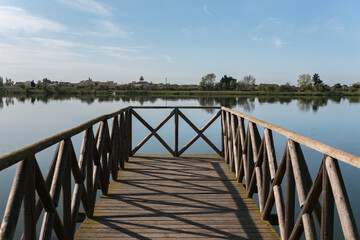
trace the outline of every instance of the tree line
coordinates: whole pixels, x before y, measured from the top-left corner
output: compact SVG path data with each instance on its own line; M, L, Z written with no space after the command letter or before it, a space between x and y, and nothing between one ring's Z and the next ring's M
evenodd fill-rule
M219 82L216 82L216 76L213 72L202 77L199 86L199 90L206 90L210 91L217 90L249 91L274 92L341 92L360 92L360 82L353 83L351 86L345 84L337 83L332 86L325 83L320 78L319 74L315 72L312 76L309 74L299 74L297 81L297 86L292 85L288 82L285 84L280 85L278 84L267 84L261 83L257 86L255 77L251 75L247 75L243 77L243 79L239 81L234 77L225 75L221 78Z
M311 74L299 74L297 81L297 86L292 85L288 82L285 84L263 84L265 83L256 84L256 78L251 75L246 75L240 80L228 75L221 77L220 81L216 81L216 74L210 73L201 78L199 84L190 84L182 85L178 84L143 82L147 84L139 86L133 83L120 84L110 81L106 82L94 81L90 78L79 83L59 82L50 80L46 77L41 81L15 82L10 78L2 78L0 75L0 90L5 90L13 93L26 91L26 93L37 92L42 91L47 94L70 94L82 92L111 91L129 91L133 90L156 91L237 91L281 92L360 92L360 83L358 82L349 86L344 84L337 83L331 86L325 83L320 77L318 73Z

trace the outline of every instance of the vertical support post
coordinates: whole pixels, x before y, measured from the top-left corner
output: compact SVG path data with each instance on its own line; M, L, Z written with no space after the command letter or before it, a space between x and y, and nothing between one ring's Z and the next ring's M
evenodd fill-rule
M25 191L23 204L24 206L24 218L23 222L24 228L23 226L24 232L24 238L25 240L36 239L36 231L35 210L35 160L36 162L35 157L31 157L31 158L25 160L25 161L29 161L29 173L28 180L26 184L27 185Z
M290 236L294 226L295 201L295 182L293 170L291 160L289 156L287 156L286 159L286 181L285 202L285 238L283 239L288 239ZM286 154L289 155L289 153Z
M224 136L225 138L224 131L224 121L225 119L224 114L224 110L221 110L221 149L222 157L224 157L225 156L224 151Z
M355 218L354 218L345 186L339 166L338 161L328 156L325 161L326 168L332 191L336 205L340 220L341 225L345 239L359 239L360 237L356 225Z
M174 121L175 119L175 131L174 135L175 137L174 142L175 156L178 157L179 157L178 147L179 133L179 128L178 121L179 123L178 112L178 108L173 109L175 110Z
M323 167L323 171L322 192L322 201L321 228L321 239L327 239L332 240L333 238L334 215L334 198L332 194L332 189L330 183L328 174L326 169L326 165L324 162Z
M132 108L130 108L128 112L128 136L129 136L128 145L129 151L128 149L129 155L130 156L131 156L132 148Z

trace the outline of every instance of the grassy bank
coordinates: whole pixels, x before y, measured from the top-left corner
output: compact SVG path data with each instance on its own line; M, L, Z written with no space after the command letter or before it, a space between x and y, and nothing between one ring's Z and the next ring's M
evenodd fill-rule
M331 97L335 96L339 97L346 96L360 96L360 92L276 92L254 91L180 91L174 90L170 91L162 90L164 91L146 90L109 90L87 89L78 90L70 88L68 89L50 89L45 90L41 89L31 89L11 88L9 89L0 89L0 96L24 96L28 97L47 96L57 95L58 96L93 96L95 97L116 95L121 96L139 96L162 97L180 97L184 98L189 97L244 97L265 96L288 97L297 97L316 96Z

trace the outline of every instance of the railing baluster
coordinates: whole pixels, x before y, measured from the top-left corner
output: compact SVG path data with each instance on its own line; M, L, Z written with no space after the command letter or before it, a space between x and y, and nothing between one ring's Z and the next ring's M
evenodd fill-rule
M55 206L51 196L50 195L48 187L47 187L42 175L41 171L36 161L35 162L35 168L36 184L36 188L39 198L40 198L46 212L48 213L52 213L54 216L54 225L53 227L57 236L58 239L65 239L64 236L64 231L60 217L59 217ZM42 233L40 233L40 235L39 239L44 239Z
M0 239L13 239L18 218L25 190L26 183L28 179L30 168L29 166L30 162L27 158L18 164L16 171L15 176L12 187L10 191L9 197L5 211L1 227L0 234Z
M299 239L302 233L302 228L304 231L306 239L317 239L314 221L311 214L315 207L318 199L321 193L322 187L323 162L322 162L315 178L314 182L311 187L305 199L301 208L301 211L294 226L293 230L289 238L290 239ZM295 181L296 183L296 175L294 171ZM292 146L291 142L289 145ZM293 167L294 169L294 164Z
M232 115L231 127L233 139L232 143L233 153L233 164L231 167L231 171L235 172L237 178L239 174L239 172L238 174L239 168L239 145L240 141L239 134L238 121L238 117L234 115Z
M174 111L175 111L174 114L175 112L174 119L174 148L175 156L178 157L179 157L179 145L178 147L179 143L179 119L178 110L179 112L178 108L175 108Z
M71 169L70 164L71 158L69 152L69 156L67 159L65 163L65 167L63 175L64 175L63 183L62 200L62 215L63 227L65 231L65 238L70 239L72 234L71 233L72 228L71 213Z
M113 119L111 129L111 133L109 137L110 138L109 143L109 151L111 151L112 158L111 165L111 172L112 178L114 181L117 180L118 173L119 167L119 160L118 147L119 149L118 133L119 129L118 124L118 116L114 116Z
M284 201L281 189L281 183L284 175L286 171L286 164L288 156L288 146L287 143L285 147L280 161L279 166L274 177L272 181L272 187L270 191L269 195L266 201L264 209L262 213L262 219L268 219L270 215L273 206L275 202L277 212L280 232L280 236L281 235L283 239L285 235L285 220L284 205ZM274 164L274 161L273 161L269 159L269 164Z
M60 146L58 157L55 168L54 175L52 183L50 190L50 195L55 206L57 207L60 195L60 192L63 181L64 175L65 170L68 158L69 158L70 146L70 139L65 140L61 141ZM54 222L55 216L55 212L45 212L42 226L40 234L40 239L50 239Z
M246 155L247 151L246 152L247 146L246 148L248 136L245 133L245 131L244 118L240 118L239 129L240 136L239 137L240 142L239 153L240 162L239 167L239 175L237 179L238 182L242 182L245 175L246 169L245 171L246 159L247 159Z
M34 156L33 156L28 159L25 161L29 161L29 173L28 180L26 184L26 186L23 203L24 217L23 230L24 228L24 239L26 240L35 239L36 237L36 230L35 209L35 161L36 161Z
M323 164L323 172L322 193L322 205L321 226L321 239L324 240L332 240L333 238L334 216L334 198L332 194L332 191L328 175L326 168L326 164Z
M308 193L305 180L304 173L302 170L304 166L303 167L300 163L300 159L299 152L297 148L299 147L298 144L293 141L289 139L288 144L290 156L291 161L294 174L294 177L298 194L299 203L301 208L303 209L304 204L305 204ZM316 233L314 232L314 228L313 224L314 224L311 213L307 215L304 215L302 218L303 223L305 232L305 236L309 237L316 238Z
M224 152L223 150L224 159L225 163L228 163L228 157L229 159L228 152L228 143L227 145L228 139L227 141L228 137L227 124L227 113L226 111L222 111L222 128L223 142L223 146Z
M119 136L120 145L119 149L120 153L120 168L123 169L124 169L125 159L126 150L125 137L125 124L124 117L125 113L121 113L123 114L120 114L119 123L120 129L119 134L120 138Z
M343 231L343 233L346 239L360 239L359 234L351 208L349 200L347 194L344 182L343 181L341 172L337 161L331 157L326 157L325 163L334 198L339 215L341 224Z
M291 161L290 157L287 158L286 167L286 179L285 200L285 233L284 238L287 239L289 238L294 226L295 201L295 182L293 170Z

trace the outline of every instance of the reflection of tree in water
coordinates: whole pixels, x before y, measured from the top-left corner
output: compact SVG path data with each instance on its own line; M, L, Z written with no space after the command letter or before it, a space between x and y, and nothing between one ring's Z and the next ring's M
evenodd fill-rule
M215 98L198 98L198 99L200 106L216 106ZM203 109L207 112L210 113L214 113L214 109Z
M5 98L1 97L0 98L0 108L1 110L4 106L8 107L10 105L14 105L15 103L14 98L6 97Z
M311 98L305 97L307 98L298 98L298 104L299 110L304 111L309 111L310 109L310 108L315 112L317 112L320 107L322 107L326 106L329 98L325 97L317 97Z
M312 108L314 112L318 112L317 111L319 107L323 107L327 105L328 99L329 98L320 97L319 98L315 98L313 99L313 103Z
M360 103L360 97L356 97L350 96L352 97L347 97L348 100L350 104L353 103Z
M333 96L329 98L332 102L340 104L339 103L341 102L342 98L343 97L337 96Z
M231 108L237 104L237 98L235 97L200 97L202 98L198 98L198 99L200 106L224 106L230 108ZM212 113L216 110L213 109L205 109L207 112Z
M274 96L259 96L258 99L259 103L275 103L279 102L281 104L287 103L286 104L290 103L293 99L292 97L275 96Z
M246 97L240 97L237 102L238 106L240 106L245 110L243 111L249 112L253 111L255 109L255 105L254 101L255 99L254 97L250 98Z

